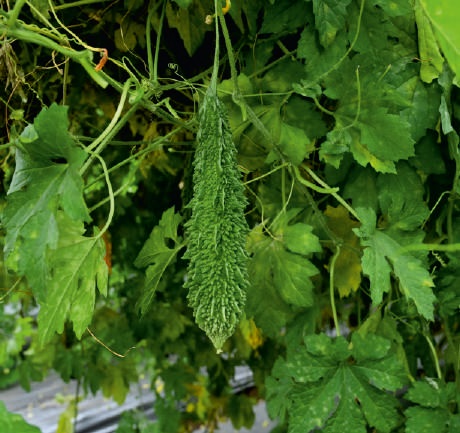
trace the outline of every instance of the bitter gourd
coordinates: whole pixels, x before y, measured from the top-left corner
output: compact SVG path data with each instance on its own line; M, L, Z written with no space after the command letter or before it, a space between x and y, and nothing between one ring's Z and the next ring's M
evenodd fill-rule
M241 317L246 298L247 280L247 254L245 248L245 240L248 228L244 215L246 200L240 173L237 166L236 151L225 107L218 97L214 79L206 93L199 111L199 128L193 166L193 196L189 204L193 214L185 226L188 239L187 251L184 257L189 259L187 279L185 286L189 289L188 296L189 304L193 309L196 322L206 333L219 352L224 343L233 333Z

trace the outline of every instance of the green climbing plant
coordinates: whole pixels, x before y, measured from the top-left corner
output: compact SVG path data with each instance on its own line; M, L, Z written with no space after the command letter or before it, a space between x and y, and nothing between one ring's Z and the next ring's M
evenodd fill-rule
M54 370L66 381L77 380L78 394L62 412L57 432L75 432L80 395L99 392L121 404L142 372L151 380L156 421L132 411L123 414L116 432L191 432L200 426L212 432L226 416L237 429L254 425L253 405L263 398L279 432L458 432L460 422L459 253L459 114L457 8L448 2L424 0L321 0L221 1L179 0L107 2L103 0L53 1L20 0L2 4L0 15L0 100L2 197L1 201L0 388L19 383L25 390ZM12 431L38 431L7 408L0 404L0 424ZM251 392L234 393L231 386L236 367L245 365L253 372Z

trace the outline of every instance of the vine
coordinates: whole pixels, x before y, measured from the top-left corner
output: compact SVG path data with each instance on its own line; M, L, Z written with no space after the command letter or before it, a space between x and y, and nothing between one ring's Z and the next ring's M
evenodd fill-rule
M236 429L253 426L252 406L262 398L278 431L378 431L384 433L425 432L427 418L433 432L452 433L460 424L459 265L460 240L458 199L459 167L457 30L445 16L457 23L455 7L425 1L305 0L191 2L187 0L34 2L19 0L0 11L1 77L8 87L0 91L1 111L0 157L3 189L1 211L3 250L0 307L0 387L44 379L52 368L66 381L76 378L78 395L68 401L59 426L70 425L78 412L79 397L99 390L121 404L141 371L151 380L156 419L153 423L139 413L125 412L118 426L118 433L157 431L164 433L192 432L199 426L213 429L227 416ZM233 392L231 378L241 365L252 371L251 394ZM0 406L0 425L13 423L15 431L38 431Z

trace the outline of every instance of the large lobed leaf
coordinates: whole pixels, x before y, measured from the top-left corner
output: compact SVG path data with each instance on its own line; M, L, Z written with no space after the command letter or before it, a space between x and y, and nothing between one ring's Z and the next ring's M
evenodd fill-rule
M398 402L393 393L403 386L406 381L404 371L395 354L390 350L391 344L389 340L375 335L368 335L364 338L359 334L353 334L349 344L342 336L334 339L323 334L305 336L305 346L288 356L286 360L280 358L276 363L271 376L267 382L268 409L271 416L283 419L285 414L289 414L289 433L297 433L320 429L325 433L340 433L345 432L366 433L366 426L371 426L384 433L390 432L399 422L399 416L396 408Z
M50 270L46 258L47 250L56 248L59 236L56 218L57 210L65 212L72 220L86 222L90 220L87 208L82 197L83 191L83 182L78 171L86 155L74 142L68 132L67 108L53 104L50 108L42 110L36 118L33 125L27 126L21 135L17 144L16 167L8 193L6 206L2 220L7 232L5 242L5 253L8 265L22 275L27 277L39 302L44 299Z
M289 224L290 220L300 211L294 209L280 216L266 234L262 225L255 227L249 237L249 243L248 247L253 256L249 266L249 274L252 285L252 289L248 292L247 309L247 315L255 317L255 322L269 335L276 335L289 319L293 312L292 307L310 307L314 304L313 284L310 278L319 272L308 258L312 253L322 251L317 237L312 232L312 227L301 222Z
M163 213L158 225L154 227L148 239L139 253L134 263L139 268L146 268L146 278L144 286L144 292L138 304L140 308L141 313L145 314L152 301L162 276L167 268L175 258L177 254L184 245L182 238L177 233L179 225L182 219L180 215L174 213L174 208L170 208Z
M51 251L48 257L51 273L48 283L46 299L41 302L38 318L39 328L39 339L41 343L47 342L55 332L62 333L65 321L69 318L73 323L73 328L77 338L81 337L86 328L91 321L94 309L95 299L95 290L97 285L102 294L106 295L108 271L104 258L105 254L105 244L101 237L83 237L84 229L83 224L72 223L64 214L58 214L58 227L61 235L56 249Z
M420 260L409 253L404 253L403 246L386 233L376 229L376 217L374 211L369 209L359 209L359 213L362 223L362 227L353 231L361 238L361 243L365 248L362 260L363 273L369 276L372 302L377 305L382 301L383 294L390 292L392 275L396 277L399 282L399 287L402 294L413 301L419 313L428 320L433 320L433 314L435 297L432 290L434 284L431 276Z
M345 19L347 15L347 6L350 4L351 0L313 0L313 10L315 17L315 21L316 27L319 33L320 42L324 47L328 47L334 40L337 32L343 28L345 24Z
M401 96L397 97L396 90L391 85L384 83L379 83L376 78L369 74L366 70L365 57L358 56L352 61L345 61L339 72L330 75L326 81L329 87L324 91L327 96L339 100L334 116L336 123L334 129L328 133L327 138L321 149L321 154L324 159L337 166L335 154L340 155L344 151L339 149L348 149L359 164L363 166L370 165L377 171L385 173L396 173L395 162L403 159L407 159L414 155L414 141L411 136L410 123L396 112L398 106L410 102L401 100ZM348 82L348 86L343 86L343 79Z
M449 383L429 378L427 378L423 381L414 382L405 396L413 405L405 410L406 419L406 433L451 433L458 432L460 427L460 414L456 413L454 407L460 403L460 398L458 392L454 383L450 382Z
M91 320L94 307L96 282L102 294L106 291L108 270L104 260L106 246L100 237L84 237L85 223L91 221L83 196L83 181L79 170L86 157L85 151L78 146L68 132L67 108L54 104L38 113L33 125L26 126L17 143L16 167L8 193L7 204L3 213L3 223L6 229L5 253L8 266L26 277L41 308L38 316L39 328L39 339L42 344L46 343L55 332L62 332L67 319L72 320L75 333L79 339Z

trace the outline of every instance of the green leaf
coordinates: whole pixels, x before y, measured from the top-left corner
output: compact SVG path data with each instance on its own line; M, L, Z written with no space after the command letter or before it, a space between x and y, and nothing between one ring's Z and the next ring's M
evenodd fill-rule
M4 403L0 400L0 424L2 427L2 433L40 433L40 429L27 423L21 415L13 413L8 411Z
M285 245L287 249L294 253L304 255L308 255L314 252L322 251L317 236L312 233L312 227L306 224L300 223L295 224L286 226L282 232L277 232L282 234Z
M125 411L122 413L115 433L154 433L158 431L154 428L154 424L144 413L134 409L133 410Z
M338 169L345 153L349 150L352 143L352 137L349 131L345 129L334 129L327 133L326 140L322 145L319 153L321 158L328 164L333 167Z
M108 269L104 259L106 251L102 238L96 236L91 238L82 236L85 231L83 224L72 223L64 214L58 214L58 224L61 235L56 249L49 254L49 260L51 272L51 277L48 281L46 298L41 302L38 317L39 331L39 341L41 345L49 341L55 332L63 333L65 320L73 321L73 328L77 337L80 338L92 319L96 295L95 290L97 285L100 292L105 295L107 290L107 281Z
M393 229L408 231L414 230L420 227L429 214L429 209L424 199L426 192L419 175L408 164L402 163L398 165L398 170L397 174L380 174L377 180L379 203L387 224Z
M394 162L414 155L414 140L410 137L409 128L409 124L396 115L389 114L385 108L381 107L375 107L375 109L362 109L359 118L352 128L351 137L350 149L357 162L363 166L369 164L377 171L384 172L395 172ZM352 113L345 108L343 112L339 109L336 119L343 115L338 121L338 124L346 128L347 124L343 121ZM347 120L351 120L350 116Z
M342 33L337 34L333 43L325 49L320 44L314 31L313 26L306 26L301 35L298 44L297 56L301 59L305 59L305 78L301 81L300 86L294 87L297 93L307 96L316 95L322 91L314 86L321 83L321 81L333 68L346 51L348 41L346 35ZM314 91L311 89L317 89Z
M456 81L460 75L460 33L458 30L458 24L460 21L460 10L457 4L446 0L420 0L420 4L423 8L425 13L431 21L433 27L440 46L449 64L456 76Z
M289 162L297 166L302 162L307 155L309 151L313 150L309 139L303 129L289 125L282 121L281 126L280 140L278 146L279 149ZM266 162L267 164L273 162L276 158L276 154L273 150L268 156Z
M441 433L445 433L447 425L447 413L440 409L429 409L417 407L411 407L405 411L405 416L407 417L405 433L430 433L434 432Z
M145 46L145 26L135 22L136 21L127 21L123 20L120 24L120 28L115 31L114 35L114 39L115 47L122 52L126 52L133 51L138 43L143 49Z
M129 387L123 373L123 368L118 365L111 365L111 373L105 377L101 384L102 391L105 398L113 398L115 402L120 405L124 402L129 391Z
M159 283L167 267L170 265L184 245L182 238L177 233L179 225L182 219L180 215L174 213L174 208L172 207L163 213L158 225L154 227L148 239L139 253L134 263L136 267L143 268L147 267L146 272L146 279L144 285L144 293L138 303L142 314L145 314L151 304Z
M436 174L445 174L446 170L446 166L442 157L440 145L439 147L436 142L437 136L433 131L428 134L419 141L416 146L416 156L409 160L410 164L416 168L418 172L423 175Z
M179 7L183 8L187 8L192 4L193 0L174 0L179 6Z
M353 230L361 239L361 243L365 248L362 260L363 273L369 276L372 302L377 306L382 300L384 293L390 292L392 273L399 282L399 288L403 295L413 301L419 313L429 320L433 320L433 304L436 299L431 289L434 285L432 278L421 261L408 253L403 253L403 246L384 232L376 229L376 217L374 211L367 209L359 209L359 213L362 224L361 228Z
M400 85L397 90L406 100L409 106L401 111L401 117L407 121L410 125L410 129L411 137L417 141L424 138L428 130L435 130L439 117L438 102L440 98L440 87L435 85L430 86L426 86L418 77L414 76L407 80Z
M283 112L283 119L290 125L295 126L304 130L308 138L312 139L321 137L327 133L326 122L318 111L313 103L297 95L292 95L285 106L285 112ZM314 141L311 144L312 152L314 149Z
M264 6L265 13L262 26L259 33L270 33L293 32L297 28L302 26L305 24L306 16L309 16L309 10L307 4L302 1L294 2L290 0L277 0L275 4Z
M182 8L177 11L171 6L171 2L167 2L166 9L166 15L168 22L170 28L176 28L183 42L185 48L189 56L192 56L201 45L204 39L206 32L213 30L214 26L209 26L205 24L205 19L206 15L213 12L213 8L210 10L203 6L203 1L193 1L194 7ZM182 4L186 4L185 0Z
M414 5L415 15L417 25L419 48L419 54L421 62L420 74L421 80L427 83L431 83L434 79L438 78L443 68L444 60L440 52L431 24L422 7L419 0L416 0Z
M248 250L254 254L249 265L249 274L252 285L252 290L248 291L247 310L248 316L253 316L257 325L270 335L275 335L286 322L291 313L286 304L290 304L296 307L308 307L314 304L313 285L309 278L318 273L317 268L307 258L310 254L321 250L317 237L311 233L312 228L305 223L287 224L299 210L294 210L279 219L270 230L270 235L265 234L262 225L256 226L249 235Z
M374 0L372 3L381 7L385 12L388 16L393 17L409 14L412 12L412 6L410 0Z
M418 381L413 384L404 397L418 406L412 406L405 410L405 414L407 419L405 433L426 433L437 432L441 433L454 432L451 428L458 422L458 415L452 413L453 404L458 396L455 383L445 383L431 378L427 378L423 381Z
M5 242L5 253L9 266L22 275L26 275L37 299L41 301L45 295L49 273L49 268L45 258L49 249L56 248L59 236L56 213L61 210L74 221L91 221L83 197L83 182L78 171L86 156L85 152L76 145L68 132L67 108L54 104L39 113L33 124L26 127L19 139L16 157L16 167L8 193L7 205L3 213L3 223L7 231Z
M400 422L396 408L398 402L394 395L395 391L405 383L405 375L402 367L391 349L391 343L386 339L373 335L367 335L365 339L358 334L353 334L349 344L343 337L332 339L323 334L305 336L305 347L289 355L285 362L277 362L272 372L272 378L266 383L268 404L272 415L280 414L284 409L289 413L290 432L297 433L320 429L325 433L349 431L366 433L366 426L374 427L384 433L389 432ZM276 397L279 382L283 383L283 400ZM273 405L274 400L279 406Z
M352 198L353 208L368 207L376 211L378 210L377 188L376 183L377 173L369 167L364 168L357 166L353 166L343 192L344 198Z
M240 163L246 168L250 170L255 170L264 166L266 161L267 156L273 147L273 143L279 142L282 121L280 115L280 108L278 104L272 104L264 106L259 105L254 107L254 111L257 116L270 135L270 140L268 141L262 132L248 120L243 122L241 116L241 111L238 106L237 115L230 118L233 136L235 143L238 147L238 154Z
M366 60L357 56L352 61L346 62L339 72L331 74L326 80L327 86L325 93L328 97L337 99L337 109L333 113L336 122L334 130L328 134L328 141L325 145L327 150L322 149L323 154L342 153L344 148L348 147L356 161L363 166L369 164L377 171L388 173L395 173L395 162L414 155L414 141L411 136L410 125L406 120L396 113L403 102L394 87L384 82L379 83L359 65L360 60ZM348 84L343 86L344 81ZM338 149L334 152L334 147Z
M266 378L265 385L268 391L266 398L266 405L268 413L272 419L279 419L281 424L285 421L290 407L289 395L293 385L292 380L289 376L276 377L273 375ZM273 372L282 370L285 360L279 357L274 366Z
M253 410L254 399L244 394L233 394L230 398L228 405L228 414L231 420L232 424L235 429L239 430L243 428L250 429L254 424L255 418L255 414Z
M334 40L337 32L345 27L345 19L347 16L347 6L350 4L351 0L313 0L313 10L315 17L315 25L318 32L320 41L323 47L328 47Z
M155 413L158 416L159 432L164 433L175 433L180 430L180 426L181 412L177 408L176 402L168 399L160 398L155 399L154 409Z

